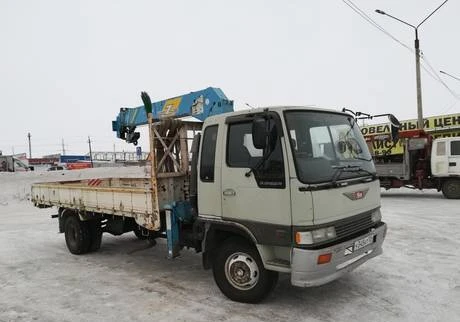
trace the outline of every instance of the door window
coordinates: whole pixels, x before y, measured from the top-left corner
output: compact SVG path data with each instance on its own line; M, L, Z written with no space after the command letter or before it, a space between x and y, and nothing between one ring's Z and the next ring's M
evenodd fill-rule
M444 156L446 153L446 147L445 142L439 142L437 143L436 152L437 156Z
M206 128L204 132L202 148L200 167L200 179L204 182L214 182L214 175L215 159L216 145L218 126L214 125Z
M285 178L283 156L281 148L281 143L279 135L277 135L275 145L264 150L255 148L252 138L252 121L230 124L228 129L227 150L226 162L229 167L242 168L248 168L248 173L251 168L259 187L264 188L285 188ZM269 128L272 133L276 133L277 131L275 122L271 118Z
M460 141L452 141L451 144L451 155L460 155Z

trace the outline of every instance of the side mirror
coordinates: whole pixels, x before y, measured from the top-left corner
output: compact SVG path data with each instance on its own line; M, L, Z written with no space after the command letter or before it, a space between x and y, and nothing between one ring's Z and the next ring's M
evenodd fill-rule
M267 121L263 118L256 118L253 120L252 127L252 138L254 146L257 149L265 149L267 146L267 131L266 129L267 125Z
M399 138L399 129L401 125L399 121L393 114L389 114L388 117L391 127L391 138L393 142L397 142Z
M388 118L392 126L397 127L395 128L399 128L401 125L398 119L392 114L388 114Z

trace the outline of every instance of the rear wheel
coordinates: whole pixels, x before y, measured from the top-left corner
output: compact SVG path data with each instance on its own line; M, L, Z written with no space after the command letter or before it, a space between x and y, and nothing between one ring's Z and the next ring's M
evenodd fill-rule
M93 252L99 250L101 245L102 239L102 233L103 233L101 225L101 221L97 219L98 220L92 220L87 222L88 226L89 226L90 238L90 243L88 251Z
M240 238L230 238L220 247L214 260L213 265L213 272L216 283L223 294L232 300L240 302L251 303L255 303L264 299L276 285L278 278L278 273L271 271L265 269L256 248Z
M64 229L66 244L70 252L77 255L83 254L88 252L90 247L91 239L90 230L89 226L87 222L80 221L78 217L74 215L71 215L66 218L65 223Z
M442 192L445 197L449 199L460 199L460 180L458 179L448 179L442 183Z

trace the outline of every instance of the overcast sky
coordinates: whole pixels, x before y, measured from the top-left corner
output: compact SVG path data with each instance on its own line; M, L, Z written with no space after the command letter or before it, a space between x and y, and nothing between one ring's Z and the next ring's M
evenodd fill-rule
M228 97L235 101L236 109L244 109L246 103L256 106L279 105L313 105L337 109L345 107L370 113L394 113L400 120L417 118L414 53L366 21L341 0L316 0L264 1L236 0L128 1L0 0L0 113L1 122L0 149L5 154L28 152L27 133L31 133L32 157L62 152L62 139L67 153L88 153L88 135L93 140L93 150L118 150L133 151L134 147L116 138L110 127L121 107L141 106L140 91L147 90L154 102L211 86L221 88ZM426 69L443 70L455 76L460 77L459 1L450 0L420 27L419 34ZM389 33L410 48L414 46L414 31L410 27L374 12L377 8L416 25L440 4L443 0L351 0L356 5ZM423 109L425 116L460 112L460 101L422 68ZM447 86L456 93L460 93L460 82L438 73ZM145 137L141 144L146 146Z

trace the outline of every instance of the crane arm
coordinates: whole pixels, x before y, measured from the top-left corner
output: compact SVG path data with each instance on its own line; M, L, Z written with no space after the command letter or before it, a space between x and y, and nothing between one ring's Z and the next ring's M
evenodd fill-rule
M218 88L208 87L206 89L152 103L152 109L153 119L156 121L167 118L179 118L188 116L192 116L202 121L210 116L229 112L233 111L233 102L226 97L222 90ZM140 125L146 125L148 121L144 106L130 108L121 108L116 120L112 121L112 128L118 137L129 143L136 145L140 136L139 132L135 132L136 127Z

